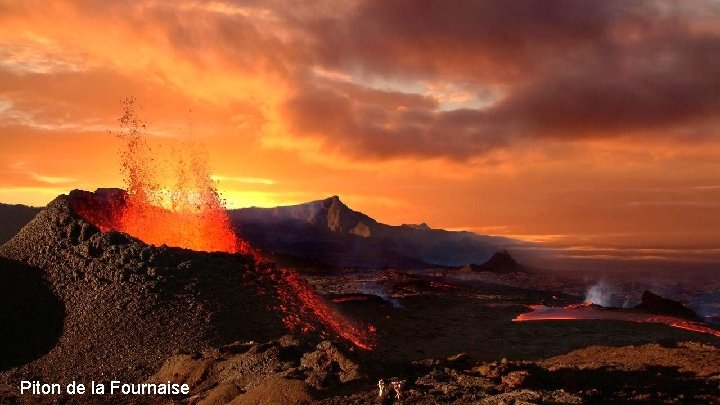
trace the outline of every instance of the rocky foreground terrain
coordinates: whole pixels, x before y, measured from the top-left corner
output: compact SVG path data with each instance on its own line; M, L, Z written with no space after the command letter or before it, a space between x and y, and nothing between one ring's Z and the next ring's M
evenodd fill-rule
M691 342L686 342L617 347L609 346L592 346L538 361L510 361L506 359L489 362L478 362L464 352L442 359L426 359L409 362L397 375L386 374L366 375L363 369L361 354L344 351L330 341L324 341L314 346L289 335L279 339L263 343L239 342L200 352L178 353L170 357L144 382L159 383L170 381L189 384L191 394L187 396L165 397L146 396L139 400L118 395L102 398L61 396L50 399L46 397L6 395L5 400L9 402L50 403L66 402L190 404L207 405L236 404L390 404L394 403L415 404L453 403L458 404L589 404L624 403L666 403L711 404L720 403L720 349L716 346ZM402 381L401 399L393 389L380 396L377 384L379 379Z

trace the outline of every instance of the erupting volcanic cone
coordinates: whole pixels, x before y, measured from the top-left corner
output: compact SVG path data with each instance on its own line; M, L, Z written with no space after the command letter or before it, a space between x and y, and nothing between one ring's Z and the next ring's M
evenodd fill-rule
M224 211L215 212L209 210L197 213L206 219L203 225L211 230L211 238L228 233L233 234L230 239L217 238L210 244L218 249L225 247L227 253L243 252L252 255L256 261L265 263L263 273L270 281L279 300L275 308L283 314L283 323L292 331L298 330L304 332L316 331L323 336L336 335L363 349L372 349L372 344L368 332L360 328L329 306L304 279L291 269L278 269L267 261L263 255L235 236L226 220ZM128 211L138 210L137 203L132 203L132 197L121 190L106 189L99 190L92 194L78 191L71 193L75 197L71 199L73 210L102 229L123 229L123 219L129 217ZM143 212L153 212L143 220L159 229L165 228L176 229L166 242L189 241L189 247L208 246L199 238L195 238L196 230L192 228L188 239L184 227L177 227L179 223L172 220L178 215L182 220L182 215L161 207L143 208ZM166 241L159 233L160 241Z
M77 198L72 208L86 219L104 230L112 229L124 232L150 244L182 247L194 250L252 254L258 262L268 262L264 255L237 236L211 176L207 157L189 137L177 145L172 159L163 159L149 146L145 135L146 125L135 113L134 99L130 98L123 103L124 113L120 120L122 130L118 135L125 145L121 150L121 161L127 187L127 192L106 190L89 198ZM283 321L290 330L315 331L323 335L334 334L365 350L372 347L367 331L355 325L332 308L318 296L309 284L291 269L277 269L273 266L266 266L265 275L274 283L274 289L281 302L274 308L284 313ZM315 327L314 322L322 323L322 328Z
M192 351L238 340L269 339L276 338L286 333L281 314L271 310L277 303L277 297L266 282L265 269L256 267L251 255L197 252L178 248L153 247L127 235L113 231L104 232L74 213L72 201L82 197L91 198L93 194L74 192L71 197L59 196L11 240L0 248L0 255L37 269L64 307L64 313L59 314L63 327L59 340L48 354L22 368L21 372L42 376L57 382L83 378L96 379L103 376L133 380L153 370L175 350Z
M64 307L64 313L60 314L63 330L56 344L46 355L20 368L17 372L60 382L81 379L96 379L101 376L131 380L141 378L157 368L168 356L177 351L194 351L242 340L269 340L286 334L289 326L324 336L341 336L361 347L371 347L367 337L348 320L333 311L305 282L288 270L280 270L270 264L257 264L252 255L194 251L166 246L154 247L126 234L111 230L104 232L77 212L94 212L93 221L100 221L122 206L122 190L105 190L97 193L78 191L57 198L10 241L0 248L0 255L37 269Z

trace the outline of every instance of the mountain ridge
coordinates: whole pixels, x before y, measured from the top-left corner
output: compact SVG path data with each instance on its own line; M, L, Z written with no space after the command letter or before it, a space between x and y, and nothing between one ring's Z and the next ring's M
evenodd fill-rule
M323 199L295 205L266 208L255 207L235 209L228 211L236 231L256 247L269 252L310 258L332 267L382 268L387 267L407 268L448 267L487 261L494 253L518 242L507 238L475 234L467 231L451 231L430 228L426 223L419 224L387 225L363 213L350 208L336 195Z

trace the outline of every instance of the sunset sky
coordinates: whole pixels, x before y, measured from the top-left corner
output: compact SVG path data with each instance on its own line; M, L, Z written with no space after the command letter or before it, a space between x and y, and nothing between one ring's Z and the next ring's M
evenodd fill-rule
M351 207L389 224L426 222L432 227L467 230L565 246L568 256L615 257L616 247L630 247L624 258L715 260L720 254L720 3L715 1L428 1L422 0L306 1L0 1L0 202L42 205L70 189L122 186L116 136L122 98L136 97L155 143L190 133L204 145L220 189L230 207L285 205L338 195Z

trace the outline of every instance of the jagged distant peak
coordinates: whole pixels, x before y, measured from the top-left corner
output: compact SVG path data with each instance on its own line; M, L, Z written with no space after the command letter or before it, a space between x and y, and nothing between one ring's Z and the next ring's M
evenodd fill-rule
M319 200L322 202L322 205L328 208L336 207L341 208L349 209L349 207L341 200L339 196L335 195L332 196L327 198L323 200Z
M334 209L340 210L346 212L355 213L365 215L361 212L354 210L347 205L339 196L334 195L323 200L320 200L322 207L329 210Z

